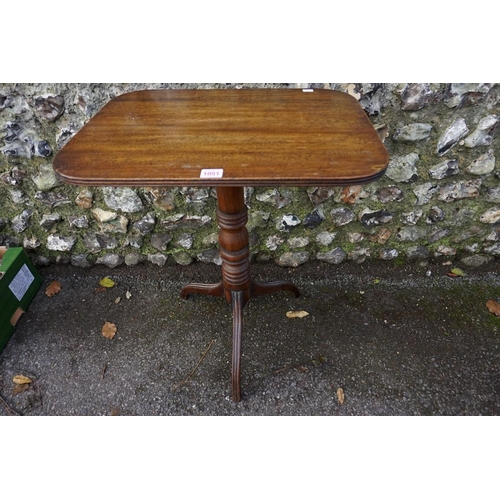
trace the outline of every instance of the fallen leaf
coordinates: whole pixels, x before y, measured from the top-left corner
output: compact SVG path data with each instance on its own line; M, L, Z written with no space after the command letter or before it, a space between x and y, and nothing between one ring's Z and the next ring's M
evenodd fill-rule
M25 384L21 385L14 385L12 392L12 395L15 396L18 394L26 391L29 390L30 386L30 384Z
M487 300L486 306L490 312L499 317L500 317L500 304L494 300L489 300L488 302Z
M340 403L341 404L345 403L344 402L344 392L342 388L338 388L337 391L337 396Z
M15 375L12 380L15 383L13 384L21 385L28 384L32 382L32 379L23 375Z
M285 315L289 318L302 318L309 315L309 313L305 311L288 311Z
M107 277L105 277L99 281L99 285L102 287L107 288L112 288L115 284L115 283L111 278Z
M465 272L459 268L454 268L449 272L447 274L448 276L453 277L461 276L463 277L468 275Z
M132 295L128 290L125 295L127 299L131 299L130 298Z
M117 297L115 300L115 304L118 304L120 302L121 298L122 297Z
M105 322L105 323L102 328L102 335L107 338L112 340L116 333L117 329L116 325L113 323L109 322Z
M55 295L61 290L62 286L60 282L58 281L53 281L46 287L45 294L50 297L51 297Z

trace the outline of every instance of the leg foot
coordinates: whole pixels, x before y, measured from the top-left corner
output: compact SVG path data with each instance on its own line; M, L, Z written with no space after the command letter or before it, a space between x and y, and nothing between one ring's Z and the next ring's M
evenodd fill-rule
M291 283L283 281L275 281L266 283L258 282L252 282L252 296L256 296L268 294L280 291L290 291L294 293L295 297L299 297L300 293L299 289Z
M187 285L183 287L180 294L181 298L187 299L189 295L194 293L215 296L224 296L224 291L223 284L224 283L220 282L215 284L210 284L192 283Z
M240 376L241 354L242 317L242 313L244 304L244 291L231 291L232 301L233 325L232 367L231 372L233 400L238 403L241 399L240 386Z

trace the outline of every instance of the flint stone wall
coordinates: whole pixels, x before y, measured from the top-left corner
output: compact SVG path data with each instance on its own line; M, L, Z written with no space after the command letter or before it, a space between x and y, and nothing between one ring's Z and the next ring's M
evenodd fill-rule
M216 194L214 189L185 187L172 189L84 188L61 184L54 174L52 160L58 150L100 109L114 96L139 89L178 88L306 87L332 89L347 92L357 98L387 147L391 158L386 175L373 184L337 188L246 188L252 258L259 261L273 260L281 266L296 266L314 259L337 265L347 259L362 263L365 259L412 260L446 259L473 266L491 261L500 255L500 171L495 160L500 153L497 126L500 115L500 92L498 84L358 84L293 84L0 84L0 245L23 246L37 264L68 263L81 267L100 264L112 267L149 261L160 267L172 262L185 266L196 260L221 265L217 249Z

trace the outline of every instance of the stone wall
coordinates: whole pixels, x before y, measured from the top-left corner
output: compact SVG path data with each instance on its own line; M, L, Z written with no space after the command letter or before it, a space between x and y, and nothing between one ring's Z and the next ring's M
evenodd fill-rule
M54 174L51 163L55 154L83 124L113 97L123 93L145 88L298 87L329 88L350 93L357 98L385 143L391 157L386 176L373 184L340 188L247 188L245 193L249 211L249 227L252 257L259 261L273 260L281 266L297 266L313 258L337 265L347 259L359 262L369 259L412 260L447 259L470 265L480 265L500 255L500 171L496 166L499 138L495 130L500 114L500 89L495 84L297 84L0 84L0 244L25 247L37 264L60 262L81 266L103 264L109 266L134 265L147 260L160 266L170 262L186 266L195 260L218 263L215 190L189 187L175 189L83 188L60 184Z

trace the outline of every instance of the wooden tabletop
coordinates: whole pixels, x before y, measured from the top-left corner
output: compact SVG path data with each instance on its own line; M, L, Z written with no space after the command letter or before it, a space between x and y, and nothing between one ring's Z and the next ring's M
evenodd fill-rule
M111 186L279 186L283 185L308 186L360 184L374 180L383 174L388 163L388 154L372 125L357 101L348 94L330 90L304 91L300 89L183 90L145 90L120 95L109 102L63 147L54 160L55 171L65 181L73 184Z

